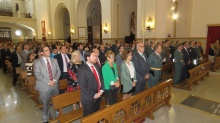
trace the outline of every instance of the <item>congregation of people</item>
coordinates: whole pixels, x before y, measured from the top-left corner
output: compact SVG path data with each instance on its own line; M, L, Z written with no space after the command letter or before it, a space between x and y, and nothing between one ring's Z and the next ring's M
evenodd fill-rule
M11 42L4 43L0 43L1 53L0 66L3 70L6 75L7 67L5 60L9 60L12 65L12 70L13 76L12 85L16 87L17 77L16 68L19 67L27 71L27 76L36 76L36 89L39 91L40 99L43 105L43 121L48 123L49 117L49 110L51 97L59 94L60 93L58 88L59 80L66 79L68 80L68 86L66 91L69 92L76 90L81 90L81 102L79 102L79 107L84 107L83 112L83 116L86 116L99 110L103 93L108 105L110 105L117 103L117 94L122 92L124 100L145 90L158 85L161 81L162 64L163 65L174 63L174 71L175 69L173 85L176 86L182 83L189 77L188 70L193 68L199 65L203 58L202 56L205 52L199 41L180 41L168 40L157 42L146 40L143 42L138 42L135 40L131 44L121 41L116 40L114 44L107 43L93 44L76 43L71 44L67 42L62 43L58 41L53 43L49 42L38 43L33 41L21 42L16 45ZM214 64L215 57L219 55L219 48L220 50L219 39L213 44L211 44L208 53L210 62ZM77 108L76 103L72 107Z

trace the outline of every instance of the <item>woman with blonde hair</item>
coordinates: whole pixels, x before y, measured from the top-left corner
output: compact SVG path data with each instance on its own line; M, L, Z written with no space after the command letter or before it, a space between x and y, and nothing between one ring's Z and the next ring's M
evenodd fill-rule
M68 82L68 86L67 91L69 92L80 89L79 85L77 81L77 71L80 66L84 64L84 63L80 58L80 52L78 51L74 51L71 55L71 59L69 63L68 64L68 71L69 77L67 78ZM75 103L73 106L74 110L76 109ZM80 106L81 108L82 106L81 102L80 104L79 102Z

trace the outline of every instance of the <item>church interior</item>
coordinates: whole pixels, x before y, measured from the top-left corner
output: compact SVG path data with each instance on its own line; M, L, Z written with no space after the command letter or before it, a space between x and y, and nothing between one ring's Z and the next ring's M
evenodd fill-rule
M72 117L62 117L61 120L57 118L52 105L50 108L51 117L49 122L53 123L61 121L76 123L150 123L220 123L220 82L220 53L216 55L214 61L210 61L209 53L211 48L211 44L216 44L216 40L220 40L220 22L219 9L220 0L120 0L0 0L0 49L3 49L5 44L10 44L10 49L12 52L17 44L31 43L31 46L36 48L35 44L44 45L60 44L74 46L74 44L81 43L89 49L90 45L99 47L102 43L107 48L119 40L126 50L126 45L131 44L131 48L134 42L154 42L158 44L167 40L174 42L199 42L203 51L200 55L200 64L194 68L189 70L190 77L178 86L172 84L174 77L174 65L167 68L167 71L163 72L158 86L146 90L137 95L132 96L128 99L122 100L120 93L117 97L120 101L113 105L106 105L97 112L90 116L84 117L80 116L80 110L73 111L72 104L67 106L63 106L62 113L72 112ZM34 84L25 84L31 81L26 74L24 78L21 71L17 72L19 84L12 86L13 76L12 68L7 67L6 74L1 64L0 69L0 123L42 123L42 104L38 104L39 100ZM218 53L220 49L220 45L218 41ZM162 70L166 69L163 64Z

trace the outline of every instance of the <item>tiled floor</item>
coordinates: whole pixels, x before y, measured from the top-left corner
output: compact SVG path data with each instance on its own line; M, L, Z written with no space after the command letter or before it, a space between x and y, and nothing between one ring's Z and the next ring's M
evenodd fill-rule
M146 123L220 123L220 116L215 115L193 108L179 104L190 95L194 95L203 98L215 101L220 102L220 71L215 73L211 72L210 77L206 77L205 81L201 81L198 86L193 86L192 91L188 91L174 88L172 90L172 96L171 101L172 107L170 108L165 106L161 108L154 113L155 118L153 121L146 117ZM0 106L0 123L42 123L42 113L40 109L35 108L35 104L28 96L18 85L14 87L12 85L12 77L10 74L6 74L6 75L2 73L2 69L0 69L0 93L3 97L6 104L5 106ZM73 123L79 122L79 120Z

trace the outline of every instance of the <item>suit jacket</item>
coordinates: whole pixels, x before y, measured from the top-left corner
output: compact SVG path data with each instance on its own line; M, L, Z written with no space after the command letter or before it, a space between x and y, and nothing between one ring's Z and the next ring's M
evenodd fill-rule
M64 60L63 62L62 55L60 54L58 54L53 57L56 59L57 59L58 64L61 71L62 74L63 72L63 65L65 62ZM67 55L69 59L70 60L71 60L71 56L72 55L68 54ZM67 67L68 67L68 66L67 65Z
M190 60L190 57L186 50L188 49L183 48L183 50L181 51L183 55L183 59L185 63L186 66L187 64Z
M174 56L175 48L176 47L172 45L168 46L170 47L170 53L172 56L171 55L171 60L173 60Z
M10 57L9 61L11 62L13 67L15 68L18 67L18 57L16 52L13 52Z
M49 86L48 84L50 80L50 78L47 65L45 63L43 57L39 58L34 61L34 74L37 80L36 83L36 89L41 92L46 92L50 89L48 88L52 88L58 89L58 86L56 82L56 84L52 87ZM61 74L61 72L56 59L52 58L50 58L51 66L52 67L53 79L55 79L58 83L59 78Z
M1 50L2 61L6 60L7 59L6 56L9 57L11 56L11 54L10 50L6 49L8 50L2 49Z
M215 55L215 50L213 48L209 48L209 55L211 56L215 56L216 54Z
M125 62L124 61L121 63L121 67L120 71L121 79L120 77L121 81L121 82L123 86L123 92L125 93L131 90L132 88L132 82L130 73L128 68ZM136 71L134 68L134 78L133 78L136 82L137 80L136 75ZM133 66L134 66L133 62L131 62Z
M27 54L25 51L26 50L22 50L20 53L22 59L21 68L24 70L26 70L26 68L25 64L27 60L27 57L29 53L33 53L32 50L29 50Z
M147 62L147 56L143 53L146 60L145 62L144 58L138 53L138 51L132 54L132 61L133 61L136 72L137 81L140 82L138 81L143 81L145 76L147 75L145 74L149 74L149 66Z
M87 63L86 63L79 67L79 68L77 72L77 76L78 82L80 86L81 94L81 102L83 103L89 101L96 101L96 99L94 99L95 94L98 92L98 84L96 79L92 71L88 65ZM94 64L95 67L98 73L101 84L100 90L104 90L104 85L102 76L100 68L98 65L99 64Z
M197 59L198 57L198 55L195 48L191 47L189 47L188 50L190 57L190 59L191 61Z
M105 56L105 52L100 51L99 58L101 65L103 66L106 60Z
M113 63L113 68L114 66L115 75L112 70L112 69L107 61L103 66L102 69L102 73L104 81L105 90L110 90L111 81L112 82L116 82L118 78L118 72L117 67L115 63Z

